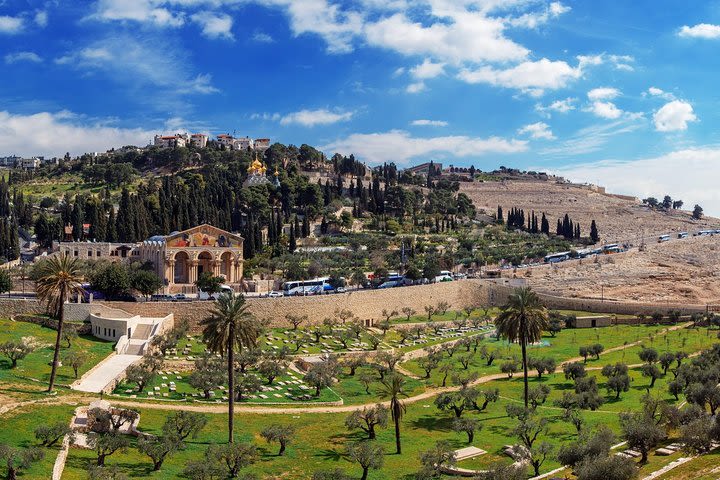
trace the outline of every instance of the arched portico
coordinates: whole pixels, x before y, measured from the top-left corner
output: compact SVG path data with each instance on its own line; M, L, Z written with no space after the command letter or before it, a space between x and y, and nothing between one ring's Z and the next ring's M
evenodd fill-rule
M191 282L190 278L191 278L190 272L191 266L190 257L186 251L178 251L174 257L174 263L173 280L175 284L186 284Z

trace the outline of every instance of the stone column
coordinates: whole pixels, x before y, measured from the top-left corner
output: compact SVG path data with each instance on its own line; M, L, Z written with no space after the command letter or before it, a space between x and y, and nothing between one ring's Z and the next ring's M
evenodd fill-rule
M175 260L170 260L167 262L168 264L166 276L168 282L168 286L173 285L175 281Z
M199 264L198 260L193 260L190 262L189 277L189 283L193 284L197 281L198 277L198 264Z
M215 276L219 276L221 272L220 271L220 263L222 263L218 260L214 260L212 263L213 271L213 275Z

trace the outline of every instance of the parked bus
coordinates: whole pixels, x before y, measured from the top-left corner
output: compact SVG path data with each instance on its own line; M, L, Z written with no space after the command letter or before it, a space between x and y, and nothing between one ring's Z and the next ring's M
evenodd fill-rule
M285 282L282 287L284 296L301 296L322 293L327 290L333 290L332 286L328 283L329 277L322 277L309 280Z
M547 263L556 263L564 261L570 259L570 253L569 251L567 252L561 252L548 255L544 257L544 262Z
M715 234L715 230L703 230L701 231L700 231L695 235L700 236L711 236Z
M670 235L666 234L665 234L658 236L658 243L661 243L666 242L670 240Z
M677 236L678 239L683 239L688 237L688 232L679 232Z

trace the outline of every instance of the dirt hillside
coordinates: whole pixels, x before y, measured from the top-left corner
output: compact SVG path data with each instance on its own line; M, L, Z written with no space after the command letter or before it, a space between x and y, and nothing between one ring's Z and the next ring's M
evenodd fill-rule
M712 237L694 237L661 244L648 244L644 253L635 248L626 253L599 257L534 268L529 278L530 284L539 291L573 297L614 299L621 300L658 302L659 307L668 302L684 302L696 304L720 304L720 235Z
M556 221L567 213L573 221L580 221L583 236L588 235L591 221L595 219L603 242L625 242L639 244L641 236L645 235L648 242L664 233L701 230L709 226L720 226L720 219L708 218L696 222L687 211L660 212L651 210L636 199L603 193L586 186L545 181L525 181L511 180L468 183L461 182L460 191L466 193L473 201L477 208L484 209L487 213L494 214L499 204L506 213L512 207L522 208L527 213L533 210L539 215L544 211L548 217L552 232L555 227Z

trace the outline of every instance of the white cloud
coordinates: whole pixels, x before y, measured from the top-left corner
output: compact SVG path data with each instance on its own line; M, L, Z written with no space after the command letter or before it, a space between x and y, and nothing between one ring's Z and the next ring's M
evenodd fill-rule
M9 35L21 33L24 29L24 22L23 18L19 17L5 16L0 16L0 34L7 34Z
M566 6L559 2L556 1L549 4L545 11L526 13L516 18L511 18L508 23L513 26L534 29L541 25L546 23L550 20L570 11L570 7Z
M164 7L160 6L163 2L155 0L98 0L96 6L95 12L86 19L106 21L133 21L143 23L149 23L161 27L179 27L185 23L184 14L180 12L175 13Z
M443 74L444 70L445 64L441 63L434 63L429 59L425 59L422 64L416 66L410 69L410 73L414 78L419 79L431 79Z
M590 90L587 95L589 99L593 101L600 100L607 100L615 98L620 95L620 91L618 89L609 87L601 87Z
M22 156L43 155L49 157L62 155L66 152L77 155L88 152L105 151L112 146L137 145L146 145L154 133L137 128L128 129L109 126L106 121L93 121L84 119L67 111L55 112L44 112L28 115L13 114L6 111L0 111L0 142L5 152Z
M12 64L20 62L38 63L42 62L42 58L37 54L33 52L29 51L19 51L21 52L9 53L4 56L4 60L6 64Z
M697 116L694 114L692 104L681 100L674 100L667 103L656 112L654 113L653 118L656 130L662 132L683 131L687 129L689 122L697 121Z
M37 11L34 16L34 22L40 27L46 27L48 23L48 12L43 10L39 11Z
M546 148L538 153L542 155L558 158L567 158L594 152L601 150L605 145L616 137L624 134L633 132L645 125L644 119L637 115L626 115L612 122L605 122L580 129L575 134L556 145Z
M355 112L335 112L324 109L316 110L301 110L297 112L290 113L284 116L280 120L280 125L286 125L295 124L310 127L318 125L327 125L350 120L353 116Z
M541 105L537 106L538 111L543 111L548 110L560 113L566 113L575 109L576 108L574 104L578 99L569 97L561 100L556 100L546 107L544 107Z
M552 61L545 58L536 61L526 61L508 69L500 70L485 66L473 71L469 70L462 70L457 77L468 83L486 83L491 85L517 89L541 94L546 90L553 90L564 88L572 81L581 77L583 70L581 61L578 67L572 67L564 61Z
M448 125L447 121L434 120L424 119L419 119L411 122L411 125L416 126L430 126L443 127Z
M647 94L654 97L658 97L669 100L673 100L676 98L675 97L672 93L663 91L662 89L652 86L647 89ZM645 93L642 94L645 95Z
M360 134L353 134L320 147L322 151L346 154L353 153L356 157L373 164L377 164L385 162L394 162L399 165L406 165L414 159L427 157L433 155L456 157L467 157L480 156L488 154L510 154L527 151L527 142L513 139L509 140L497 137L481 138L462 136L453 136L431 137L427 138L415 137L403 130L392 130L384 133Z
M374 46L390 49L407 56L427 56L446 63L460 64L464 62L504 61L521 60L528 56L529 50L504 36L504 23L502 19L488 17L482 12L455 9L441 21L427 25L411 20L402 12L366 25L364 31L367 43ZM431 4L436 7L439 2Z
M171 97L177 94L207 94L219 92L211 83L211 76L207 74L195 74L190 71L185 52L157 37L143 38L126 35L117 35L95 42L79 50L71 52L55 60L56 63L80 70L84 73L99 71L106 73L111 80L131 86L141 87L150 85L162 88L164 97ZM143 91L144 96L149 92ZM162 52L161 56L156 52Z
M201 12L191 16L191 19L202 27L202 32L204 36L212 39L223 38L232 40L234 37L232 33L233 18L226 14L213 14L206 12Z
M678 33L679 37L692 38L714 39L720 38L720 25L702 23L691 27L686 25L682 27Z
M281 115L278 113L271 113L265 112L263 113L254 113L250 115L250 119L253 120L274 121L278 121L281 119Z
M419 82L415 82L410 84L406 87L406 92L409 93L413 94L422 92L422 91L426 90L426 85L424 82L420 81Z
M675 151L659 157L627 161L606 161L581 165L575 165L559 169L558 173L574 181L587 181L598 182L607 187L609 191L636 196L641 198L667 193L684 201L685 207L691 209L694 204L700 204L709 215L720 216L720 191L716 184L720 174L720 148L700 148Z
M617 107L613 102L594 101L588 109L590 112L599 117L607 119L616 119L620 117L623 113L623 111Z
M275 40L274 40L272 36L268 34L263 32L257 31L252 35L251 39L253 42L260 43L274 43Z
M529 124L524 126L518 130L518 134L521 135L529 134L531 138L536 139L552 140L556 138L550 128L549 125L543 122L536 122L538 123Z

